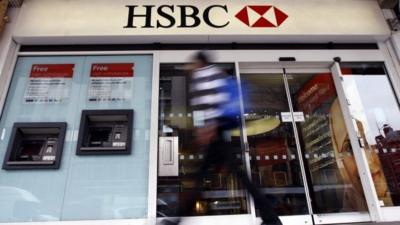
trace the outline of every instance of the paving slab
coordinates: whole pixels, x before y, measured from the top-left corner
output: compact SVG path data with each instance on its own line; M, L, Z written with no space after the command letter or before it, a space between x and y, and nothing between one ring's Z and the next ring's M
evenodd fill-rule
M364 223L352 223L340 224L341 225L400 225L400 221L398 222L384 222L376 223L372 222ZM339 225L339 224L335 224L338 225Z

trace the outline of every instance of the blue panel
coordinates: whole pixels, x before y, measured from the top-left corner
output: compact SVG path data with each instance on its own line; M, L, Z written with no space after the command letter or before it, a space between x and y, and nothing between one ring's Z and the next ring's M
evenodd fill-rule
M0 124L0 131L5 130L5 135L0 141L0 160L4 157L11 129L14 122L53 122L64 121L68 123L66 140L60 170L52 170L10 171L0 170L0 222L99 219L132 218L145 218L147 213L148 163L152 68L152 56L109 56L87 57L27 57L19 58L13 77L4 112ZM131 155L109 156L75 156L77 136L82 109L134 109L133 147ZM51 64L53 63L71 63L75 64L73 83L69 101L61 104L26 104L22 102L32 64ZM91 63L112 63L114 62L125 63L135 63L133 82L130 99L126 101L107 103L95 103L87 101L88 87Z
M5 134L0 141L0 160L3 160L10 136L11 130L14 122L67 122L67 133L75 129L74 125L76 118L78 109L78 105L76 101L80 95L81 73L82 75L84 57L23 57L18 60L2 117L0 125L1 133L4 129ZM64 196L70 156L74 151L74 144L67 135L62 158L60 170L34 170L10 171L0 170L0 222L23 221L38 221L59 220L61 217L62 204ZM74 70L73 83L68 102L58 104L30 104L24 103L24 96L32 64L56 64L59 63L70 63L75 64Z
M69 175L62 220L94 219L135 218L145 218L147 213L148 171L148 160L150 117L152 68L152 56L105 56L103 57L87 57L84 68L83 79L81 85L81 90L82 94L79 100L79 112L83 109L134 109L134 121L132 155L108 156L79 156L73 155L71 159L71 169ZM87 102L87 96L90 70L93 63L133 63L135 64L131 100L111 103L107 102L99 103ZM80 121L76 119L75 126L78 127Z

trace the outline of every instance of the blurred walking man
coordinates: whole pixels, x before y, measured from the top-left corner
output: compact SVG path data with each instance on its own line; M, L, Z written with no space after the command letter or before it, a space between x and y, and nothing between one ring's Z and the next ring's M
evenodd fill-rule
M239 95L236 81L217 67L211 64L208 55L204 52L197 52L193 59L192 67L193 71L191 76L190 91L191 98L190 101L193 111L193 122L195 127L194 132L198 147L205 149L205 156L204 161L197 174L197 178L196 187L198 187L197 193L188 201L188 205L181 211L181 215L191 215L195 206L196 200L201 199L201 189L203 180L208 174L208 170L210 166L215 164L226 167L231 173L236 175L243 183L247 190L253 197L255 203L260 211L260 215L263 221L262 225L283 225L273 210L271 205L265 197L252 183L246 173L238 168L235 162L236 158L230 139L231 130L239 126L240 111L239 102ZM163 220L162 224L179 224L179 219L175 221Z

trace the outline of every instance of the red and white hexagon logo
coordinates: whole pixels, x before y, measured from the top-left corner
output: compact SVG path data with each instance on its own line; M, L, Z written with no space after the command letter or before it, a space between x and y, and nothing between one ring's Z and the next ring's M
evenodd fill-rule
M283 12L279 9L274 6L268 5L247 5L234 16L249 27L262 28L270 28L279 27L289 16Z

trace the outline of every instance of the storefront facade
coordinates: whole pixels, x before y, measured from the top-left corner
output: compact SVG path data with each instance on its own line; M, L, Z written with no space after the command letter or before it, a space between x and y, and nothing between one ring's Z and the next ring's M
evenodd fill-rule
M201 49L207 49L214 55L216 64L236 79L241 95L241 126L232 132L231 138L236 147L237 163L266 195L285 224L323 224L372 221L400 221L400 189L398 157L400 150L399 122L400 70L395 36L391 32L376 1L334 0L321 4L320 0L302 2L278 1L226 2L172 1L165 5L155 1L98 1L80 0L68 1L30 0L12 12L11 23L2 36L0 53L1 77L0 158L4 160L0 176L0 222L16 224L34 223L63 224L150 224L165 217L174 217L194 190L194 171L204 157L192 141L193 116L188 103L188 80L185 64L189 62L192 54ZM203 200L196 203L195 216L186 219L194 224L255 224L260 222L254 202L243 190L242 186L232 174L214 169L204 182Z

